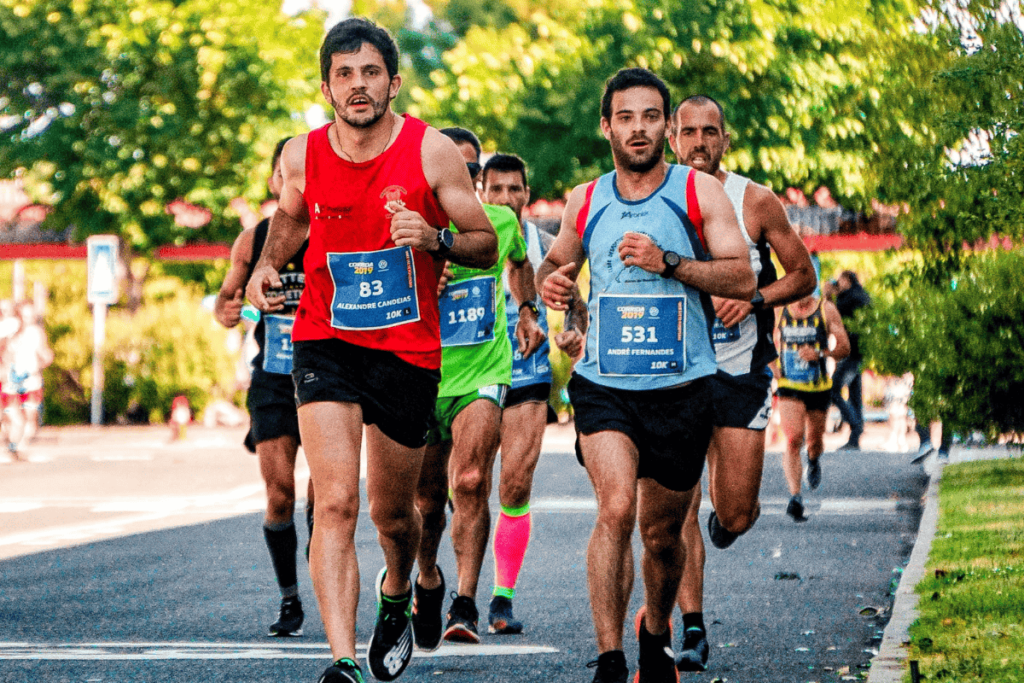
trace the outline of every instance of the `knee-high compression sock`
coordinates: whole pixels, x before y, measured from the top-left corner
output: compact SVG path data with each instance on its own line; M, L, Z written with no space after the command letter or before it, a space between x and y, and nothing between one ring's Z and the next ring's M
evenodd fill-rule
M495 528L493 547L495 562L495 585L492 595L505 597L510 599L514 597L516 584L530 539L531 521L529 502L524 505L513 509L502 506Z
M296 562L297 542L297 536L294 523L290 521L282 524L264 524L263 529L266 542L272 561L282 597L293 597L298 594Z

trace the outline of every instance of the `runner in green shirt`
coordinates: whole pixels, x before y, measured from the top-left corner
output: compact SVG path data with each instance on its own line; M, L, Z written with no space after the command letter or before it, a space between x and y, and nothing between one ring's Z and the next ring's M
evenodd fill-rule
M498 261L491 269L479 270L450 265L446 287L439 294L442 346L442 379L416 501L424 523L418 558L419 574L414 585L413 625L417 647L433 651L443 640L478 643L478 612L475 601L479 576L490 532L489 494L493 467L499 444L502 408L511 382L512 350L508 335L501 274L505 266L515 301L533 303L536 297L526 246L515 212L504 206L483 205L498 235ZM445 580L435 560L446 523L445 505L451 488L453 505L452 540L457 560L458 590L444 624L442 610L445 594ZM520 351L527 356L537 350L546 337L529 305L520 309ZM474 133L458 127L440 131L452 138L463 153L474 181L480 172L480 145Z

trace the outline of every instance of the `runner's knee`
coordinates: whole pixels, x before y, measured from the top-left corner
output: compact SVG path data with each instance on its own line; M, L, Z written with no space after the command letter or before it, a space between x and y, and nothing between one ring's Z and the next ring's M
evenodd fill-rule
M453 477L452 487L458 497L477 497L485 494L487 481L483 469L476 466L471 466L455 473Z
M319 491L314 513L316 525L328 527L350 527L354 529L358 517L360 502L358 493L328 496Z

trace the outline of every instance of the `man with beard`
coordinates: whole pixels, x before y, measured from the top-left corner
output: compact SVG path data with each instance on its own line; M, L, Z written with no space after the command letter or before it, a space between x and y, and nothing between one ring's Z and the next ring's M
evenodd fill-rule
M377 619L366 653L369 670L379 680L393 680L406 669L412 654L410 574L419 542L421 524L414 502L429 419L437 396L441 350L437 288L444 261L485 268L496 262L495 234L476 196L464 160L453 142L414 117L396 115L389 106L401 86L398 49L390 34L368 21L354 17L338 24L327 33L320 51L322 93L336 112L332 123L288 142L282 156L283 190L264 248L246 291L251 302L264 312L281 311L286 297L272 291L281 286L279 270L310 236L305 258L306 283L293 326L293 371L301 437L317 496L310 562L312 579L334 663L322 674L321 683L364 681L354 656L359 580L354 537L359 508L360 453L366 424L366 490L386 564L376 581ZM458 228L458 235L448 229L449 220Z
M590 259L591 283L586 357L578 364L568 386L576 417L577 453L594 486L599 511L588 549L588 583L599 654L594 683L625 683L628 674L621 638L633 580L631 536L637 518L641 533L645 604L635 620L639 646L638 683L677 681L669 621L685 559L679 537L685 513L699 483L711 432L710 396L707 379L717 371L710 330L714 316L710 295L750 300L756 285L735 215L720 183L711 176L664 162L664 144L670 112L669 91L657 76L644 69L624 69L607 82L601 108L601 129L611 146L616 171L572 190L558 237L536 276L546 305L564 311L573 303L573 284L585 259Z
M279 618L269 629L269 636L280 637L301 636L304 615L298 592L296 559L298 540L293 520L296 496L294 473L299 440L299 427L294 398L295 390L291 375L291 329L304 285L303 258L305 250L304 244L279 272L285 298L283 314L262 316L253 332L259 351L253 360L247 402L252 425L244 443L258 458L267 493L267 507L263 524L264 535L282 596ZM239 325L243 305L243 290L261 253L267 237L269 219L263 219L255 227L241 231L232 248L231 265L216 300L214 310L216 320L229 329ZM287 138L277 143L272 159L272 172L266 183L273 196L279 199L282 183L280 157ZM309 485L307 499L307 528L311 522L313 489Z
M707 521L710 540L717 548L727 548L754 524L760 511L758 499L764 460L764 436L771 412L771 363L777 356L773 341L774 307L794 302L815 289L816 275L805 246L790 225L783 206L771 190L744 177L721 169L720 162L730 143L721 106L711 98L699 95L685 99L677 108L670 127L669 143L679 162L712 175L722 182L740 227L758 287L752 300L712 297L715 313L713 336L719 372L710 379L714 427L707 455L709 492L714 508ZM698 518L701 492L698 486L687 513L682 537L686 550L686 565L678 596L683 615L683 640L676 662L680 671L704 671L709 652L702 612L704 549ZM770 258L769 246L774 250L786 274L779 280Z

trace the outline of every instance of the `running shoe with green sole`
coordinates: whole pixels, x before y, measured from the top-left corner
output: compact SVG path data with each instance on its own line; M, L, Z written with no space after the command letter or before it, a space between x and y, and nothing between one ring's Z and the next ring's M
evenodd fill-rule
M391 597L384 595L382 587L386 573L386 568L379 573L376 583L376 592L378 608L377 617L373 633L368 644L367 661L369 671L377 680L388 681L396 679L407 667L412 657L414 637L411 617L412 613L412 589L405 595Z

